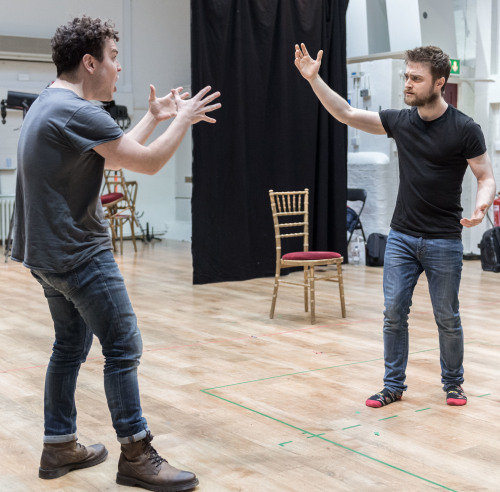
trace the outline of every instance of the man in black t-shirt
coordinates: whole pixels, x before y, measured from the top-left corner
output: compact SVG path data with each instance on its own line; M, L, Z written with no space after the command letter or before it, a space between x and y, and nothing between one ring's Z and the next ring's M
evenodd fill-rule
M480 224L493 201L495 193L495 181L481 128L469 117L445 102L443 95L451 67L449 57L439 48L431 46L406 51L405 102L411 109L371 112L352 107L320 78L319 71L323 52L319 51L316 60L310 57L304 44L295 46L295 64L301 74L310 84L321 103L338 121L361 130L394 138L398 148L400 183L384 259L384 355L385 365L384 388L366 401L367 406L377 408L401 399L405 390L406 368L408 357L408 317L414 288L421 273L425 272L439 336L441 369L441 378L448 405L466 405L467 398L462 388L464 343L459 311L458 294L462 268L463 248L461 237L462 226L471 227ZM475 208L471 218L462 218L460 200L462 180L469 165L478 182Z

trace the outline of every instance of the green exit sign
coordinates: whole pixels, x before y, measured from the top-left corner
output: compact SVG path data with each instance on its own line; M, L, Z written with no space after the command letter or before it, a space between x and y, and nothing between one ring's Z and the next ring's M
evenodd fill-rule
M451 65L451 74L460 74L460 60L456 59L450 59Z

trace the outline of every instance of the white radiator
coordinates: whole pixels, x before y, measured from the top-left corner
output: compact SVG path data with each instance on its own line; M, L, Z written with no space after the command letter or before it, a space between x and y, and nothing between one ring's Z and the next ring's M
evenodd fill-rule
M14 207L14 196L4 197L0 197L0 240L2 245L5 245L8 235L9 231L10 221L13 211Z

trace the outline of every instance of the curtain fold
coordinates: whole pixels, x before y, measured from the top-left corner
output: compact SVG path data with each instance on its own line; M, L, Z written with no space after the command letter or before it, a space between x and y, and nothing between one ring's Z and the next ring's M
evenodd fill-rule
M310 188L310 248L346 253L346 192L347 130L324 110L307 82L300 75L294 64L294 45L303 41L314 58L319 49L325 50L320 74L327 84L345 98L347 90L345 48L345 16L348 0L191 0L192 94L206 85L220 91L222 108L211 114L218 122L214 124L198 123L193 128L193 161L192 234L193 280L195 284L224 281L242 280L275 274L275 242L268 190L283 191Z

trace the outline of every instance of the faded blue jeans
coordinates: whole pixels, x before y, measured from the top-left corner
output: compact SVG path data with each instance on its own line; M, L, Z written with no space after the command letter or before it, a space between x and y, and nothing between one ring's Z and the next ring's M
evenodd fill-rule
M391 230L388 237L384 260L383 284L385 301L384 322L384 353L385 365L384 386L392 391L402 392L408 388L405 384L409 345L408 320L413 292L421 273L425 271L435 320L438 328L440 352L441 379L445 392L450 386L463 384L463 368L464 342L459 310L458 294L461 277L463 253L462 241L457 239L422 239Z
M148 428L142 413L137 376L137 370L142 352L142 342L136 319L120 272L111 251L104 251L97 254L84 264L71 271L63 273L49 273L38 270L32 270L33 275L43 287L54 324L55 336L52 353L46 374L44 401L44 443L68 442L76 438L76 418L75 393L77 378L81 364L85 361L92 344L93 334L99 339L105 359L104 372L104 386L108 405L119 443L127 443L145 438Z

